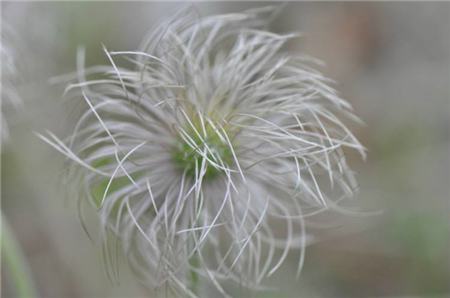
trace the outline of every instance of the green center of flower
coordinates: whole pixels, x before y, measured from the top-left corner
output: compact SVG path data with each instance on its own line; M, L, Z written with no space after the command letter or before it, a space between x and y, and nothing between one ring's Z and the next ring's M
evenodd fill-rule
M194 129L191 124L189 128L180 133L180 137L173 151L173 160L180 170L186 171L186 175L195 179L200 175L200 171L204 171L203 179L209 179L214 178L232 163L233 159L232 151L224 135L218 129L207 123L202 124L193 122Z

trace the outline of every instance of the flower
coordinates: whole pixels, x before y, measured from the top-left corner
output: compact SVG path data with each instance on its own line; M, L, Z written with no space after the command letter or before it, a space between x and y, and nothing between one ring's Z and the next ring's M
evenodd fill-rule
M10 133L5 113L5 110L13 108L17 108L23 104L15 86L18 79L17 62L15 50L16 41L15 34L10 25L4 22L1 32L2 33L0 46L1 66L1 98L2 104L1 121L2 129L1 127L2 141L8 141Z
M152 32L137 51L104 51L111 65L78 70L78 82L68 86L66 92L76 91L88 108L76 125L73 133L65 143L51 133L39 136L69 158L77 168L84 168L81 177L86 196L98 211L104 233L111 232L118 238L134 271L147 286L158 289L166 285L177 295L196 296L196 280L209 281L224 296L229 296L223 282L233 281L249 288L259 288L263 279L273 274L281 265L292 248L300 249L299 270L302 266L306 241L304 217L320 211L334 208L338 200L352 195L355 185L353 174L346 163L343 149L347 147L364 154L363 147L341 121L340 117L355 119L350 106L329 86L330 80L311 68L315 61L302 55L292 55L282 50L283 45L298 34L281 35L264 30L273 8L261 8L238 13L197 18L191 11L184 10ZM124 58L124 64L116 64L117 58ZM96 75L97 79L87 79L91 75ZM81 172L77 170L70 173L77 175Z

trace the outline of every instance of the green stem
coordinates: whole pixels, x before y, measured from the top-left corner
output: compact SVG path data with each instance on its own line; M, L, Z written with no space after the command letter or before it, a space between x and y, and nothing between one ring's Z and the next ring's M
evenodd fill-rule
M198 295L198 291L199 279L198 273L194 270L195 268L198 268L199 266L199 261L197 256L195 255L194 255L190 258L189 263L194 269L190 269L192 270L190 271L191 283L191 290L194 294Z
M9 270L11 278L15 285L15 290L18 298L33 298L37 297L35 289L28 266L26 264L25 258L19 244L14 236L13 232L7 222L6 218L1 213L1 240L2 256Z

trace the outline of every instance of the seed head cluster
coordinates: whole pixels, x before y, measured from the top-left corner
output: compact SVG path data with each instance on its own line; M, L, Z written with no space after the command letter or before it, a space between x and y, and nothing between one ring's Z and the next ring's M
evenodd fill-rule
M9 129L6 114L5 112L11 110L11 108L17 108L22 105L22 101L18 93L16 86L18 79L16 41L15 34L10 26L5 21L2 24L0 48L1 66L1 105L2 103L1 112L1 133L2 135L1 140L6 142L9 138Z
M298 269L302 268L306 239L304 218L336 207L339 200L352 195L356 184L343 153L344 148L354 149L364 155L364 149L340 119L357 120L347 102L339 97L331 86L331 81L311 67L317 64L313 58L286 52L282 47L298 34L278 34L266 30L274 8L260 8L238 13L200 17L192 10L184 10L155 29L136 51L104 51L111 65L78 69L78 81L67 86L67 93L83 101L87 108L68 138L62 141L51 132L40 137L71 160L71 176L80 177L85 197L97 208L106 245L106 259L111 260L109 234L117 238L135 273L147 287L169 289L174 295L197 297L196 281L210 284L225 297L230 296L224 284L236 283L249 288L259 288L263 280L278 270L292 249L298 250Z

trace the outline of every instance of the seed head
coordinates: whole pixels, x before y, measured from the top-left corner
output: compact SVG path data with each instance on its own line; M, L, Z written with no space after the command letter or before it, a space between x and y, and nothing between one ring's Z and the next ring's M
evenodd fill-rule
M1 127L2 141L7 141L9 138L9 129L5 111L13 108L17 108L23 103L17 91L16 85L18 80L17 62L15 44L15 33L12 29L6 22L2 22L1 27L1 40L0 45L1 67L1 101L2 105L1 120Z
M229 296L223 283L231 281L250 288L258 288L264 278L270 276L282 265L291 249L299 249L299 271L302 266L306 241L304 217L321 211L333 209L339 200L351 195L356 186L352 172L346 164L343 148L352 148L364 155L363 147L341 121L341 117L355 119L348 104L329 86L330 80L311 67L315 61L302 55L292 55L282 50L283 45L298 34L281 35L265 30L273 8L261 8L233 14L217 15L201 18L190 11L183 11L154 30L136 51L104 51L111 65L78 70L78 82L68 86L67 92L83 100L88 108L80 118L71 136L64 143L51 133L42 138L73 161L76 169L85 168L81 175L86 197L97 207L103 230L111 232L119 239L133 269L147 286L157 288L167 285L175 295L196 297L192 280L208 281L224 296ZM101 79L88 79L92 75L101 75Z

